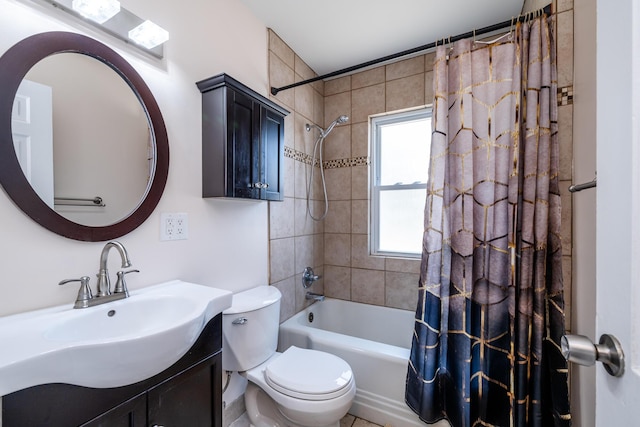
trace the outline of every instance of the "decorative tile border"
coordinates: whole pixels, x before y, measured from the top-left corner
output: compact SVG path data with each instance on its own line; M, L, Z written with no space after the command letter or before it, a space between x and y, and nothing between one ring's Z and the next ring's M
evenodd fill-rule
M359 157L333 160L324 161L323 165L325 169L330 169L363 166L368 166L370 163L368 156L363 156ZM286 146L284 148L284 156L311 166L312 156ZM319 168L319 160L316 159L315 166Z
M311 166L312 160L312 156L309 155L289 147L285 146L284 151L284 156L292 159L306 164ZM319 166L319 161L316 159L316 166Z
M557 93L557 105L560 106L570 105L573 104L573 86L565 86L567 87L558 88Z
M360 157L350 158L345 159L331 160L324 162L324 168L327 169L340 168L362 166L367 166L370 164L368 156L364 156Z

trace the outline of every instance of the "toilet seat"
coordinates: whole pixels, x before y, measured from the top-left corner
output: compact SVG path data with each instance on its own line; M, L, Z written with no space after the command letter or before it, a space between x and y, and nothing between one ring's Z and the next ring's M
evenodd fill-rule
M304 349L292 346L274 360L269 363L264 370L264 377L268 385L282 394L299 399L318 401L333 399L343 395L348 392L353 381L353 374L350 367L345 361L334 355L314 350Z

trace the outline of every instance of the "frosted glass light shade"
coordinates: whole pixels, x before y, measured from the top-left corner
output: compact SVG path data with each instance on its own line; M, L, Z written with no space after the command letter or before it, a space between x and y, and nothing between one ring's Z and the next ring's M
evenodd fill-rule
M158 25L148 20L146 20L141 24L128 32L128 37L136 43L148 49L151 49L164 43L169 40L169 33Z
M72 0L72 9L84 17L101 24L105 22L120 12L120 2L117 0Z

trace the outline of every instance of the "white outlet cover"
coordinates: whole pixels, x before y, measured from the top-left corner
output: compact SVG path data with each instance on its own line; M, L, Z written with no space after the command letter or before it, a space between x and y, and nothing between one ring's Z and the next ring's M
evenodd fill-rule
M160 218L160 240L164 241L177 240L183 240L188 239L188 213L161 213Z

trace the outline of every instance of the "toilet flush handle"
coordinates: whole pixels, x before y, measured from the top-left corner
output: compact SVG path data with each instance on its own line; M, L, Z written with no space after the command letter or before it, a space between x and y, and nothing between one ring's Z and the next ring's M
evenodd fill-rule
M248 319L245 317L240 317L232 321L232 324L235 325L243 325L248 322Z

